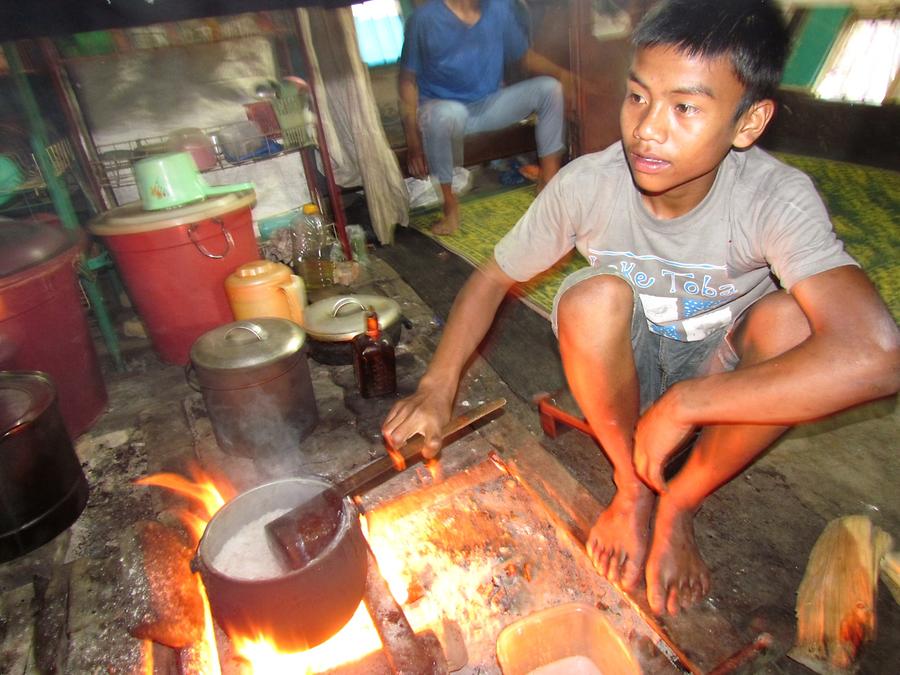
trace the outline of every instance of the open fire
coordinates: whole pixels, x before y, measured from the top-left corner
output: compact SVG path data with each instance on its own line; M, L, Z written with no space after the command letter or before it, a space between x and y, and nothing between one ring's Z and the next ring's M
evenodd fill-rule
M585 555L545 517L525 488L487 460L440 482L422 470L418 481L432 484L384 503L360 504L366 507L361 523L381 576L417 639L422 634L438 640L449 664L483 666L483 672L499 672L495 658L495 639L504 626L539 609L566 602L603 600L604 590ZM183 653L179 665L182 673L227 674L355 672L352 665L382 651L382 642L373 619L374 609L361 602L351 620L328 641L304 652L286 653L264 634L225 636L213 622L204 599L206 629L201 640ZM207 521L236 493L226 482L194 471L190 480L168 474L141 479L140 484L168 488L189 499L193 508L179 515L191 533L195 550ZM619 614L618 606L606 608L614 621ZM203 592L199 575L190 574Z
M380 649L382 645L363 602L340 633L316 647L302 652L284 652L266 635L228 635L234 652L243 663L240 669L241 675L290 672L299 673L316 673L356 660L368 653ZM196 511L186 508L178 510L177 515L192 538L192 547L196 548L208 522L227 501L235 496L236 491L226 479L212 477L197 468L191 468L192 481L176 474L158 474L137 480L137 484L166 488L190 500ZM205 627L202 640L191 648L191 655L181 667L184 672L198 675L215 674L222 672L218 651L217 639L208 601L199 575L192 574L203 600ZM152 673L152 663L145 662L145 672Z

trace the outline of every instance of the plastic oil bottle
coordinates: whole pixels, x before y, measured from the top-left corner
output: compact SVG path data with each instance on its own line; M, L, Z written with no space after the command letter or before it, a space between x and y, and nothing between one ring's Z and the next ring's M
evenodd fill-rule
M396 371L394 345L381 333L377 315L372 307L368 307L366 313L366 331L354 337L352 342L354 355L354 368L360 395L364 398L368 398L391 395L396 392Z
M334 285L334 262L331 255L337 244L330 225L326 223L316 204L309 203L302 206L302 214L293 222L292 251L293 265L296 272L302 276L308 288L319 288Z

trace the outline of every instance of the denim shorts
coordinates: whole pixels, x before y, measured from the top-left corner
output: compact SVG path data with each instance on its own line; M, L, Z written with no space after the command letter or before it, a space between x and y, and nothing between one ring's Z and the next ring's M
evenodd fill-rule
M672 385L682 380L735 369L739 359L729 340L734 325L723 327L701 340L685 342L665 337L651 331L648 326L641 302L635 291L633 298L633 313L631 327L631 340L640 388L640 407L643 412ZM558 304L563 294L575 285L587 279L601 275L615 276L628 283L626 279L612 270L590 267L579 270L565 278L554 299L551 320L554 333L558 335L557 310Z

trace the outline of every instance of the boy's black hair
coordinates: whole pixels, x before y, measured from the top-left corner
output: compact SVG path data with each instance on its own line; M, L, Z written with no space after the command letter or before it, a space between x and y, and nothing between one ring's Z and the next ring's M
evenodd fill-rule
M770 0L666 0L654 7L637 26L632 36L632 42L635 48L670 46L691 56L710 58L725 56L730 58L736 77L746 89L736 112L736 119L750 108L755 101L773 97L780 82L788 50L789 37L781 12Z

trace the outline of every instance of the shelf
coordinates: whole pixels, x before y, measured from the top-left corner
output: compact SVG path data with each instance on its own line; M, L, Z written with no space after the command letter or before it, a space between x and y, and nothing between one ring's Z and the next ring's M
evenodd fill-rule
M99 160L95 166L95 172L103 184L110 187L123 187L135 185L133 165L136 161L161 154L182 151L169 145L167 136L154 136L117 143L95 146ZM297 152L303 148L316 147L315 137L300 127L283 131L246 137L240 146L249 152L235 156L225 153L213 141L213 147L216 151L214 166L201 172L210 173L234 167L243 166ZM237 124L202 130L208 137L219 139L232 128L246 123Z
M14 187L5 189L0 188L0 198L44 191L46 187L46 181L40 169L37 159L33 153L3 153L3 155L15 164L21 178ZM47 146L47 153L56 176L60 177L67 172L74 162L74 155L71 145L66 138Z

